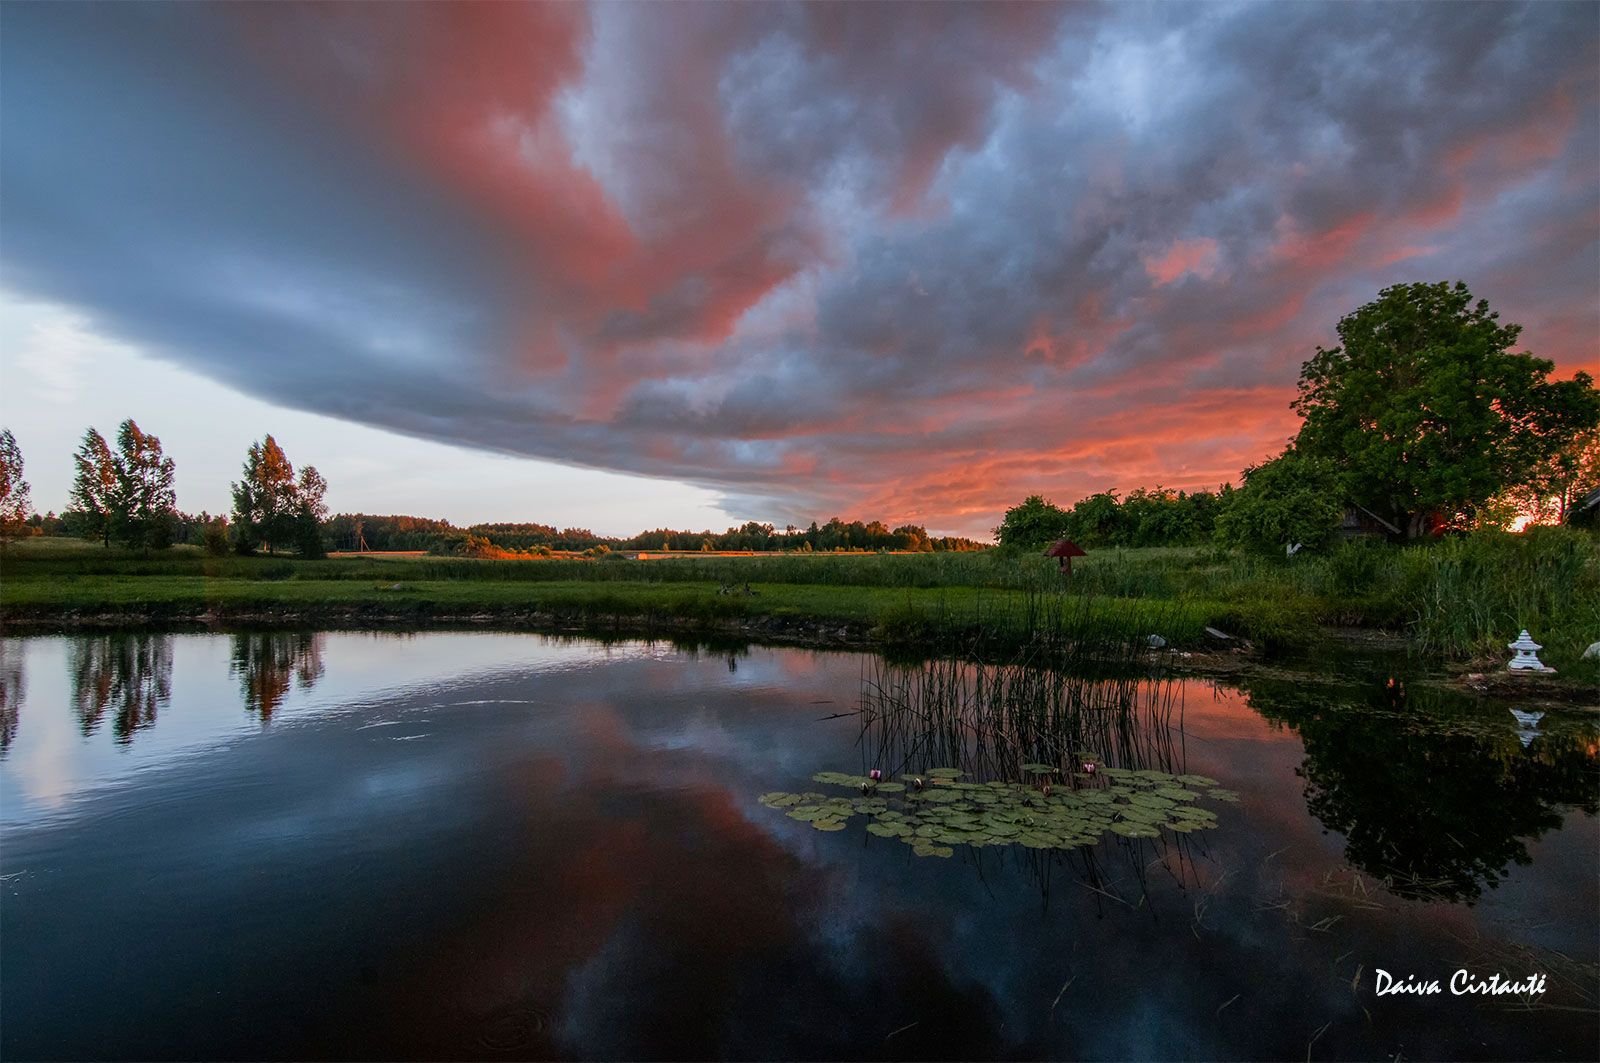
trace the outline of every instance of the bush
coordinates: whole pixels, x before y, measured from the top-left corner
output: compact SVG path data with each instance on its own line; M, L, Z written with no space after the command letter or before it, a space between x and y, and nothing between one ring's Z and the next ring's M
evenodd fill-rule
M221 520L206 525L203 531L203 547L206 554L213 557L222 557L228 554L231 546L226 525Z
M295 529L297 551L302 559L319 560L327 557L319 523L314 516L303 514L297 519Z
M1244 470L1244 484L1232 494L1216 520L1216 537L1221 543L1261 552L1281 552L1292 543L1314 548L1330 541L1344 513L1335 470L1329 462L1303 457L1291 448L1270 462Z

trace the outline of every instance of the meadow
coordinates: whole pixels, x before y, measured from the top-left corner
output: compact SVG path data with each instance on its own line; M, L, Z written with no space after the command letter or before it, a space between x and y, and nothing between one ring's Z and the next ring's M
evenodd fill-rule
M121 614L158 621L274 615L286 621L336 618L426 622L437 619L511 619L536 612L590 625L625 619L676 624L772 622L843 625L851 634L890 645L1034 647L1068 655L1127 656L1156 633L1176 647L1206 645L1206 625L1249 639L1268 654L1312 647L1328 628L1358 628L1402 634L1417 653L1441 661L1496 663L1505 660L1504 646L1525 626L1547 647L1542 658L1567 675L1593 676L1580 654L1600 636L1600 541L1585 532L1537 527L1523 534L1481 533L1403 548L1357 541L1292 559L1207 548L1106 549L1077 560L1069 578L1049 558L992 551L982 553L710 556L639 560L615 558L498 561L411 555L339 557L314 562L271 556L211 557L190 546L148 555L68 539L40 538L9 544L0 558L0 619L70 625L89 615Z

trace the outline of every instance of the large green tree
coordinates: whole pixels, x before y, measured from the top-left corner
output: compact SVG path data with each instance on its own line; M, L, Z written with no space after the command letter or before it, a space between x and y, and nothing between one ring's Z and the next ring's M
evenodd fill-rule
M1516 324L1502 324L1483 299L1474 303L1466 286L1458 282L1391 286L1338 323L1339 346L1319 350L1303 367L1294 408L1305 418L1295 446L1304 457L1330 462L1338 471L1341 495L1385 517L1410 539L1425 533L1436 517L1458 526L1471 522L1479 509L1507 490L1529 481L1579 434L1600 424L1600 399L1587 372L1566 381L1549 379L1554 363L1512 350L1522 329Z
M111 514L117 482L114 456L104 437L92 426L85 432L82 442L74 455L75 474L70 494L70 516L75 531L87 538L101 538L103 546L110 546Z
M326 513L323 499L327 484L314 467L306 466L297 479L291 462L272 436L268 434L261 442L252 444L248 450L241 481L232 485L234 508L233 522L236 548L241 552L250 554L263 545L273 554L278 546L294 545L304 557L322 556L320 523Z

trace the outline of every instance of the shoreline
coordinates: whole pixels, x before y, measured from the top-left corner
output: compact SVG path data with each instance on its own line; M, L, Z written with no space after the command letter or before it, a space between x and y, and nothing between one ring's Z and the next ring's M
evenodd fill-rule
M750 645L930 658L964 656L990 663L1013 663L1025 647L991 640L990 645L924 642L886 637L877 623L768 614L711 617L664 614L595 614L548 610L442 611L351 605L323 605L312 608L168 609L150 610L0 609L0 636L17 637L82 634L126 629L176 633L227 633L240 630L407 631L503 631L591 639L661 639L723 643L731 650ZM1408 658L1419 671L1411 680L1483 700L1510 701L1535 707L1600 713L1600 689L1577 678L1474 670L1473 663ZM1349 674L1311 667L1305 660L1265 654L1241 637L1230 647L1177 644L1142 655L1136 667L1156 666L1173 678L1269 677L1315 683L1350 682ZM1405 655L1405 638L1394 632L1329 627L1321 631L1322 643L1359 654ZM1127 660L1112 661L1090 654L1070 664L1128 669ZM1048 658L1030 662L1048 668Z

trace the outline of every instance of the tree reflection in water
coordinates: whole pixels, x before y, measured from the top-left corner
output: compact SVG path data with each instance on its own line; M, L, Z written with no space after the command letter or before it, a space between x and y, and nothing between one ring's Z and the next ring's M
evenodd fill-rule
M160 708L170 701L174 643L171 635L140 633L119 633L74 638L69 654L69 670L74 706L84 736L95 733L108 711L112 713L112 734L119 744L128 744L136 731L153 726Z
M0 640L0 756L4 755L15 738L19 722L20 710L25 691L23 672L23 654L21 645L12 643L8 640Z
M1410 692L1394 681L1379 682L1367 696L1276 681L1258 680L1241 684L1253 708L1267 718L1287 724L1299 734L1307 754L1301 768L1308 810L1327 828L1345 835L1348 862L1385 881L1397 895L1471 902L1503 880L1510 866L1530 863L1526 844L1562 824L1565 811L1574 807L1593 815L1600 804L1600 763L1596 759L1596 727L1588 720L1544 721L1543 733L1524 749L1512 718L1502 705L1483 715L1437 691Z
M234 634L230 673L241 677L241 691L247 710L265 725L282 703L293 686L302 691L309 690L323 674L324 634L304 632L258 632Z

